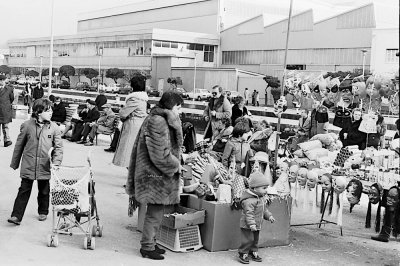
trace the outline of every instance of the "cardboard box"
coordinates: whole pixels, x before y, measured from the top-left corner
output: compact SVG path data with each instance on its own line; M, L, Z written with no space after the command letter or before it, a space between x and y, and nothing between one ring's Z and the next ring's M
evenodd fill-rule
M204 248L209 251L219 251L233 249L237 249L240 244L240 224L241 210L231 210L231 204L223 204L215 202L210 202L199 199L194 195L187 195L181 200L181 204L197 210L206 210L206 215L204 224L200 225L200 229L202 241ZM285 245L289 245L289 236L291 205L291 200L290 199L274 199L268 207L277 221L273 224L265 220L260 235L259 246L262 247Z
M178 205L175 210L175 213L181 214L179 215L174 215L173 213L167 216L164 216L162 221L162 225L173 229L177 229L204 223L205 217L205 211L203 210L197 210L181 206Z

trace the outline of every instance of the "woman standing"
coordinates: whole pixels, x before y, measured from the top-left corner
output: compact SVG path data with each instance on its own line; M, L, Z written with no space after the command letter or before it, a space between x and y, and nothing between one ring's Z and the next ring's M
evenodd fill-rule
M174 205L180 203L179 183L180 185L180 175L183 168L180 164L181 154L181 148L183 144L183 136L181 122L179 117L181 105L183 104L183 99L178 93L168 91L164 93L161 98L158 105L151 110L148 116L144 121L138 133L130 159L129 172L126 187L126 191L129 196L131 202L138 202L143 206L147 205L147 209L144 221L140 252L143 257L147 257L155 260L160 260L164 259L165 250L160 248L156 244L156 237L160 228L163 217L165 213L170 213L174 210Z
M349 127L345 128L342 129L339 134L340 139L342 142L344 147L352 145L358 145L359 149L361 150L365 149L367 134L358 130L362 120L362 113L361 109L357 108L355 109L354 109L352 114L353 118L353 122L351 123Z
M147 106L148 97L145 91L145 76L139 76L132 78L131 85L133 92L126 97L126 103L124 107L120 109L119 116L123 123L120 137L116 151L113 160L113 164L118 166L125 167L129 167L129 162L136 137L141 126L147 114L146 110Z
M233 127L237 124L236 123L237 118L241 117L245 117L249 115L246 107L245 106L245 101L243 97L242 96L238 96L235 104L233 105L232 110L232 115L231 119L232 123L231 123Z

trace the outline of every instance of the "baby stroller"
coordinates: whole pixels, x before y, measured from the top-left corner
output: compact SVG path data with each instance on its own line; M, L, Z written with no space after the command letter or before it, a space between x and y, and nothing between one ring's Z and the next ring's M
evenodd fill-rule
M77 235L85 235L83 245L84 249L95 249L95 236L103 236L103 226L99 224L99 217L95 197L95 183L93 179L93 173L91 168L90 153L87 158L88 166L61 166L57 168L50 162L51 169L50 192L52 208L52 233L47 236L47 245L50 247L56 247L59 245L58 234L74 235L72 231L74 228L78 229ZM50 159L52 150L49 150L49 155Z

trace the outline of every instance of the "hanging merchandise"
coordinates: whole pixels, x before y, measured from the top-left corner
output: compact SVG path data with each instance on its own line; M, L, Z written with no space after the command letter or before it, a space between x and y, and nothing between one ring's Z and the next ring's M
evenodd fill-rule
M369 188L368 194L369 200L366 218L365 224L365 228L370 228L371 226L371 212L372 204L378 204L376 215L375 226L375 232L379 232L380 227L381 213L382 200L383 192L383 187L378 183L373 183Z
M376 113L372 112L368 112L368 113L362 115L362 120L358 129L360 131L368 134L377 133L377 124L378 116Z
M363 186L360 180L356 179L352 179L348 184L346 188L347 194L347 199L350 204L350 213L351 213L355 205L359 203L362 194L363 188Z
M343 200L344 194L343 192L345 191L347 182L346 177L342 176L337 176L334 181L333 187L336 200L337 201L334 201L338 207L336 210L337 224L342 227L343 221Z

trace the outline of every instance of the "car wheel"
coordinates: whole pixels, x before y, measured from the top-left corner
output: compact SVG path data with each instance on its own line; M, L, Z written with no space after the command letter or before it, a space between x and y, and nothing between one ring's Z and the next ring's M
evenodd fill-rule
M197 98L198 101L201 101L201 97L199 95Z

